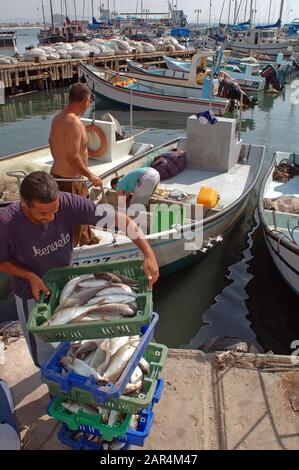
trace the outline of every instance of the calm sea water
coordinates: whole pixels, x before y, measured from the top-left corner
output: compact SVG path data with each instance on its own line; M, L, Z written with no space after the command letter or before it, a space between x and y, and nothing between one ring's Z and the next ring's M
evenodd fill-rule
M206 339L217 336L233 336L251 341L265 351L271 350L276 353L289 354L292 341L299 338L299 299L290 292L275 269L267 250L260 228L256 208L257 195L255 194L242 218L226 239L200 263L160 280L155 290L155 308L160 315L160 321L154 338L170 347L197 348ZM51 121L56 112L66 104L68 90L62 89L49 92L39 92L8 99L5 105L0 106L0 157L47 143ZM299 107L290 103L291 87L287 86L285 93L281 96L260 95L258 107L245 113L242 125L242 139L247 142L267 145L268 149L264 170L269 166L272 154L275 150L298 151L298 135ZM145 142L161 143L184 133L187 116L173 113L134 111L134 125L149 128L149 132L140 139ZM15 311L10 292L8 279L2 275L0 279L0 322L15 316ZM109 110L124 125L129 124L129 112L117 106L97 101L97 118Z

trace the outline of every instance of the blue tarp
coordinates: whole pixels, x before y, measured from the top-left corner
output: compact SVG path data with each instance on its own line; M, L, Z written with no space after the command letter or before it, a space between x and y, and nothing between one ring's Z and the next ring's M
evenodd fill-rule
M189 37L190 34L190 30L185 28L173 28L171 32L171 36L174 37L185 37L185 38Z

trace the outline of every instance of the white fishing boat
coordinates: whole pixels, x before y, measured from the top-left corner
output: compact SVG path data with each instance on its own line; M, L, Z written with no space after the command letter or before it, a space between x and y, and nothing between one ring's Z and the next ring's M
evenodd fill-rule
M0 54L3 55L11 55L17 52L17 46L16 35L15 31L2 31L4 30L0 31Z
M277 269L281 276L292 290L299 296L299 204L296 208L296 200L291 198L299 198L299 156L287 153L277 152L274 156L272 164L267 173L260 189L259 202L259 212L262 226L267 246L270 254ZM274 181L273 177L278 165L285 162L292 172L295 168L295 176L290 179L286 178L285 182ZM280 198L287 195L288 199L283 203Z
M216 125L205 125L195 116L190 116L187 125L187 137L182 137L135 157L119 159L109 163L100 164L95 161L90 161L93 171L102 176L106 193L96 188L91 188L91 196L96 203L103 201L118 207L117 194L109 188L111 179L116 176L125 174L135 168L150 166L155 157L176 148L186 150L187 166L185 170L169 180L163 181L151 200L147 212L137 213L138 221L142 220L147 222L145 229L146 238L155 252L162 274L172 272L198 260L219 243L241 217L254 190L261 171L266 147L255 145L248 145L235 138L236 121L232 119L220 118ZM98 245L74 248L74 265L84 265L132 258L140 256L136 245L122 233L94 228L101 240ZM42 170L51 164L50 151L45 148L7 158L1 161L1 172L6 173L31 163L38 164ZM198 195L203 187L207 193L220 196L213 203L207 198L208 204L199 200ZM173 194L182 194L185 198L174 201ZM92 123L88 120L83 120L86 126Z
M87 82L91 89L94 89L97 96L128 106L134 103L134 108L147 109L162 111L180 112L190 114L202 112L210 108L216 115L223 115L227 110L229 103L229 99L219 98L217 95L219 83L217 79L213 79L213 85L211 86L209 77L206 78L202 90L197 86L175 86L141 77L140 79L133 79L129 77L124 73L111 71L81 64L82 69ZM210 101L211 91L211 87L213 95Z
M201 88L204 78L209 71L206 66L202 69L206 70L206 73L199 72L196 76L196 71L201 61L206 57L211 60L211 53L200 52L193 57L192 62L181 61L167 57L164 58L169 69L158 69L158 68L146 70L139 64L132 61L127 61L130 75L128 76L137 78L139 77L131 74L145 75L153 81L158 82L160 81L164 83L173 84L187 85L190 78L190 72L193 77L197 77L195 83ZM217 68L217 72L225 71L229 77L238 83L242 90L259 92L265 89L266 81L260 74L259 64L245 63L241 62L237 65L221 62ZM181 67L181 71L176 70Z
M262 30L253 28L244 32L236 32L225 42L225 48L230 49L235 52L244 53L257 56L258 55L277 56L278 53L282 53L288 57L293 55L293 53L299 51L299 39L281 38L277 29Z

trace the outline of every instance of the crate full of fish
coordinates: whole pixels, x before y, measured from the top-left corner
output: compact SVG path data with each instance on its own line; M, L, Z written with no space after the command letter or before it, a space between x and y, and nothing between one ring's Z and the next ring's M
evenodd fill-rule
M125 336L131 336L140 334L141 327L150 323L152 312L152 293L142 267L142 263L139 259L107 263L103 265L91 265L87 267L69 267L50 270L44 276L44 280L50 291L49 300L43 295L32 311L28 323L28 328L31 333L39 335L45 342L57 342L107 338Z
M61 426L58 434L58 438L62 444L66 445L70 447L75 450L98 451L125 451L129 449L129 445L119 440L115 439L111 442L104 441L101 436L95 436L88 433L84 433L80 431L71 431L65 424Z
M156 388L158 375L162 372L167 357L168 347L150 342L138 363L141 351L133 358L133 362L127 367L126 357L122 363L121 358L129 338L122 337L97 341L88 341L74 344L62 343L41 370L42 381L48 385L50 393L54 396L89 405L100 405L110 409L129 414L135 414L142 409L149 407L153 399ZM97 382L97 374L105 374L104 368L110 366L106 378L110 378L111 382L105 385ZM77 361L70 362L66 357L74 357ZM112 377L112 371L118 373ZM117 363L118 370L114 369Z
M59 435L59 439L65 444L70 446L75 449L94 450L124 450L131 446L143 447L147 438L150 434L154 419L153 407L160 401L164 385L163 379L158 379L155 395L149 408L141 410L138 414L131 416L127 432L122 436L117 437L107 442L99 429L94 428L93 426L84 424L79 426L77 430L69 429L67 419L64 415L64 419L66 423L61 429ZM117 415L112 412L113 419L123 419L122 414ZM109 413L103 419L107 422L110 418ZM55 399L54 404L55 407Z

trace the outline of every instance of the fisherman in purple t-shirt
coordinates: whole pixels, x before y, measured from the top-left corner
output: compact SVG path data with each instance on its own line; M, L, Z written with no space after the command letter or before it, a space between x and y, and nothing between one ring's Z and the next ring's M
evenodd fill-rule
M138 226L124 214L115 212L113 208L107 204L102 204L96 207L93 202L82 197L67 193L59 193L57 184L52 176L44 172L34 172L24 179L21 186L21 201L9 205L0 215L0 271L12 275L12 285L16 300L18 314L22 327L23 333L35 364L39 366L43 365L54 349L50 344L44 343L41 339L30 334L27 329L28 315L42 292L49 296L49 290L42 280L42 276L48 269L67 266L72 263L72 255L74 227L79 224L85 224L113 227L125 227L126 232L130 223L130 233L135 235L131 238L144 255L144 270L151 287L156 282L159 276L159 270L155 255Z

